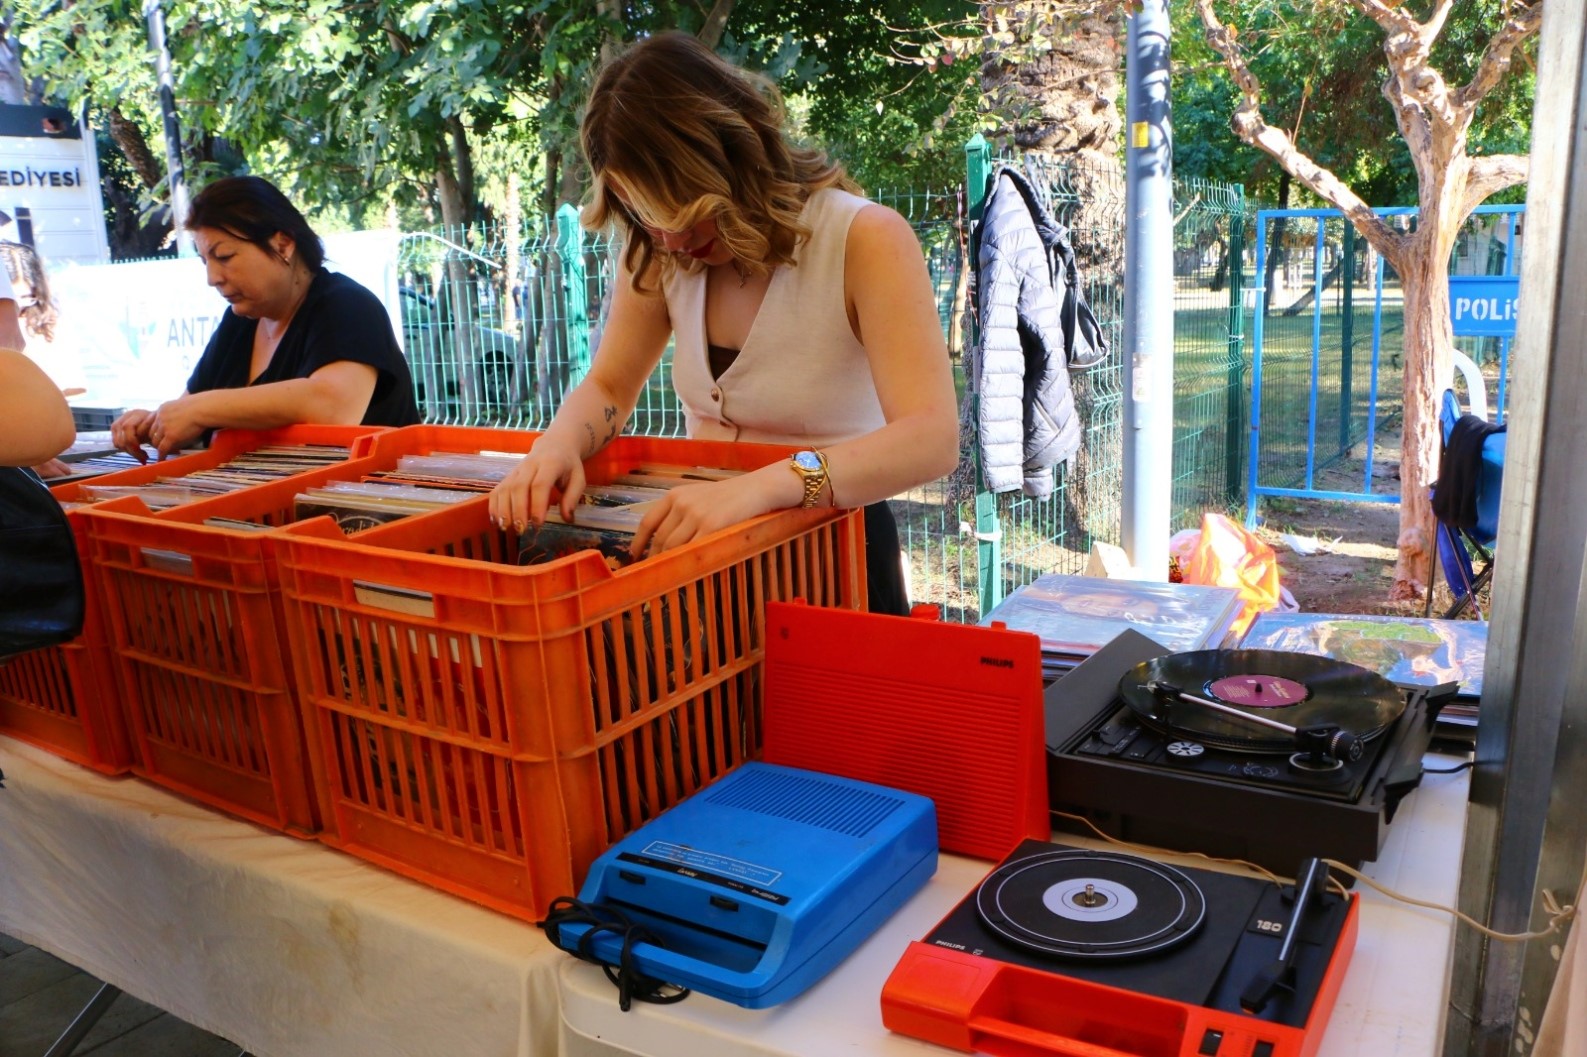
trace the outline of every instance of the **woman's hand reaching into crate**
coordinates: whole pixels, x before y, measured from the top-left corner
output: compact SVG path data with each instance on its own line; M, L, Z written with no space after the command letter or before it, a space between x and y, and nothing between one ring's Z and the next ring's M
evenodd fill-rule
M781 462L761 470L721 481L679 486L649 505L633 541L633 554L637 558L682 546L700 537L764 514L797 505L798 481Z
M492 491L489 502L490 518L500 529L522 533L529 525L542 525L550 505L553 490L560 490L559 508L564 520L574 521L574 511L584 490L586 481L581 454L574 445L562 442L556 433L549 431L535 441L529 453Z

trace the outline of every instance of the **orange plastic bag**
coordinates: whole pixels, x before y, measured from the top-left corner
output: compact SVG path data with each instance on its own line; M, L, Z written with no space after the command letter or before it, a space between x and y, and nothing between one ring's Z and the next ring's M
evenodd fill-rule
M1186 560L1180 561L1183 582L1236 588L1244 606L1231 627L1231 639L1238 641L1258 613L1275 609L1295 609L1294 600L1281 585L1279 566L1272 548L1253 534L1224 515L1209 512L1203 516L1201 530Z

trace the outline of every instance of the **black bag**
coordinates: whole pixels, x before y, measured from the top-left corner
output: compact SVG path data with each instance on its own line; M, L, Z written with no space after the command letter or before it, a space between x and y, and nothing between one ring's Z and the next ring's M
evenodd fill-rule
M58 501L32 470L0 466L0 657L67 642L80 634L84 617L84 583L72 530Z
M1030 186L1036 193L1040 211L1038 221L1049 263L1049 276L1061 299L1060 319L1068 366L1072 369L1089 368L1105 361L1109 352L1107 337L1086 298L1068 228L1057 222L1053 214L1050 196L1050 180L1046 178L1033 155L1026 154L1025 173Z

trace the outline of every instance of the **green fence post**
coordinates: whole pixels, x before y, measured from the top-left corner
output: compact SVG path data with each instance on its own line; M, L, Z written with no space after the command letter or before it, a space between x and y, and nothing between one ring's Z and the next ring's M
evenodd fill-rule
M979 612L983 616L1002 600L1002 548L996 496L986 488L982 473L978 439L972 438L970 443L971 457L976 461L975 530L977 543ZM969 222L972 228L979 223L983 214L991 165L991 150L984 137L978 133L966 143L966 198ZM966 336L973 347L979 340L973 314ZM972 259L965 262L973 277L977 262ZM977 428L979 414L972 417L972 430ZM966 380L973 387L974 378ZM978 352L972 359L979 362Z
M1347 217L1344 221L1343 252L1341 264L1342 294L1340 418L1340 452L1347 452L1352 445L1353 361L1353 280L1355 249L1355 228Z
M1246 224L1248 219L1243 185L1235 185L1234 190L1236 211L1231 215L1228 254L1229 307L1228 312L1229 347L1227 365L1228 387L1227 414L1225 434L1225 492L1229 497L1242 498L1245 484L1243 457L1247 445L1244 372L1243 250Z
M569 370L569 388L578 385L588 372L590 365L590 342L582 227L579 222L579 209L565 202L556 212L557 241L556 247L560 268L564 310L564 324Z

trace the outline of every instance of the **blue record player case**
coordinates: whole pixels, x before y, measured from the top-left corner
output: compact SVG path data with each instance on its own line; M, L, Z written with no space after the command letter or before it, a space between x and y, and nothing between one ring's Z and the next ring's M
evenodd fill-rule
M595 862L579 896L583 902L615 908L660 938L660 944L636 943L631 952L638 972L749 1008L763 1008L794 998L837 965L931 877L937 866L937 826L930 799L878 785L752 761L676 806L613 846ZM593 950L604 962L618 964L622 943L616 935L595 936ZM557 928L557 943L572 952L589 926L567 922Z

